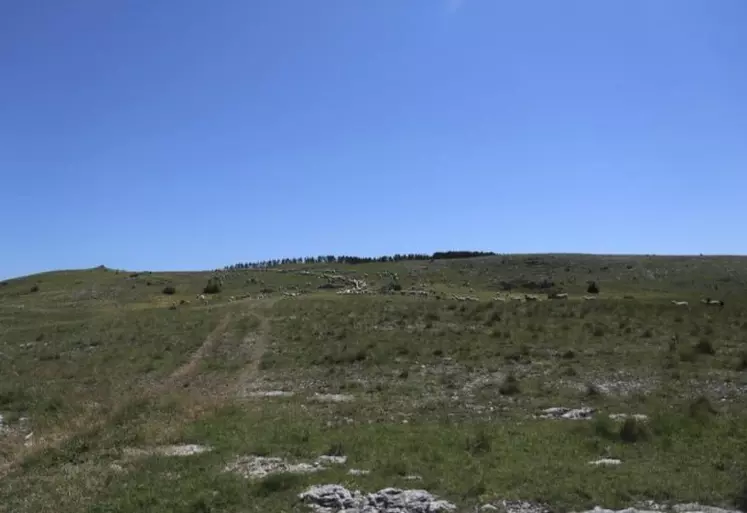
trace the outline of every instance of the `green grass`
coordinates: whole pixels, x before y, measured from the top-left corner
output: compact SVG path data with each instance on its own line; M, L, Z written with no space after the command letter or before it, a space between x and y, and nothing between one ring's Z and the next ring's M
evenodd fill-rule
M303 412L299 403L272 404L261 410L250 411L236 406L227 407L185 427L180 439L211 444L215 452L186 458L151 457L126 464L126 474L109 470L116 453L106 453L94 442L77 441L54 455L36 461L26 469L27 479L38 480L69 464L99 469L110 486L76 498L78 511L181 511L205 501L212 511L260 510L280 510L293 504L296 492L314 482L340 482L369 491L387 486L413 486L404 477L417 473L424 479L417 484L467 506L489 498L530 499L551 503L561 510L603 503L616 508L644 499L694 501L717 503L738 493L737 464L747 456L745 418L715 419L706 427L683 412L666 413L652 420L651 435L634 441L610 435L593 423L563 423L543 421L522 424L477 422L404 424L396 423L356 424L329 429L321 417ZM301 462L329 452L331 446L347 456L350 468L372 469L368 476L347 476L342 468L333 468L320 474L279 477L249 484L236 475L223 472L224 465L236 455L270 454ZM598 458L604 449L625 462L619 467L604 470L586 464Z
M0 435L0 505L8 511L103 512L154 511L217 512L302 510L295 496L311 483L337 483L369 491L389 486L424 488L467 508L500 498L544 501L559 511L595 506L624 507L645 499L733 506L744 495L747 428L745 342L747 338L747 258L559 255L510 255L450 261L288 266L278 269L191 273L126 272L103 268L49 273L7 281L0 289L0 409L7 431ZM322 454L346 455L348 463L317 474L273 476L255 483L222 469L237 457L251 453L307 462ZM571 299L520 303L490 300L509 285L551 282ZM401 293L341 296L325 288L327 272L365 279L373 290L389 289L393 278L381 271L397 272ZM184 458L157 456L129 457L128 450L177 443L209 444L214 451ZM544 407L586 405L599 410L593 421L551 421L532 418ZM292 398L250 398L245 391L287 390L296 393ZM195 299L213 277L223 284L206 305ZM354 400L340 403L314 401L315 393L349 394ZM593 467L587 462L606 456L623 460L619 467ZM598 302L582 301L589 280L601 287ZM613 421L612 413L643 413L649 421ZM707 308L697 301L706 296L726 300L725 308ZM478 302L450 300L452 293L480 297ZM410 289L433 291L429 298L406 295ZM348 476L347 468L370 469L369 475ZM671 305L671 299L690 301L690 310ZM24 436L32 430L35 446L24 447ZM410 474L422 475L422 482L405 480ZM287 299L283 291L306 293ZM539 293L527 287L510 293Z

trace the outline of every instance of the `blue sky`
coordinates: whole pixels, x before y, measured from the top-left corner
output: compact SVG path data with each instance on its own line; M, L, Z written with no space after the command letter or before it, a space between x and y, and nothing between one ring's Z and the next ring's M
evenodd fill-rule
M747 254L747 3L743 0L544 0L223 0L27 1L0 4L0 276L97 265L133 269L198 269L257 259L335 253L369 255L454 249L478 249L505 252L696 253Z

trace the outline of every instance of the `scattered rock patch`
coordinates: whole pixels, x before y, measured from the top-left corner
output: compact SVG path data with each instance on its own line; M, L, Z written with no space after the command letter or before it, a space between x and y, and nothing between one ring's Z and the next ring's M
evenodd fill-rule
M240 457L223 469L228 472L235 472L249 479L261 479L271 474L284 473L298 473L298 474L319 472L327 469L329 465L339 465L343 464L347 461L347 457L343 456L332 456L327 455L318 457L313 463L303 462L293 463L278 457L268 457L256 456Z
M547 506L542 504L527 501L511 500L503 500L492 504L484 504L480 509L486 512L495 511L499 511L507 513L550 513L551 509Z
M676 513L742 513L737 510L728 510L716 507L702 505L694 503L692 504L675 504L670 509ZM643 507L651 509L640 509L632 507L620 510L614 510L602 508L598 506L591 510L586 511L581 513L658 513L670 508L653 503L649 503Z
M648 420L648 416L644 414L635 414L618 413L614 414L609 414L610 419L617 421L623 421L629 418L633 418L634 420L644 422Z
M599 466L616 466L621 464L622 462L621 460L612 458L604 458L596 460L588 462L590 465Z
M126 448L122 451L126 457L145 457L154 455L167 456L189 456L211 451L210 447L193 444L186 444L182 445L176 445L162 446L150 448Z
M248 395L251 397L262 397L266 398L277 397L291 397L295 394L293 392L280 390L272 390L268 391L260 391L250 392Z
M348 474L350 475L359 476L366 475L370 474L370 470L356 469L353 468L348 470Z
M653 501L647 501L635 507L631 507L619 510L606 509L598 506L593 509L577 513L660 513L664 511L672 511L675 513L743 513L737 510L730 510L697 504L677 504L670 507L666 505L658 504ZM482 505L479 509L484 512L499 511L507 513L550 513L551 509L547 505L525 501L504 501L506 500Z
M347 394L323 394L315 393L312 399L313 401L324 402L349 402L354 400L354 396Z
M341 465L345 464L347 460L346 456L323 455L316 458L316 463L323 464L330 464Z
M595 408L585 407L575 409L564 407L552 407L542 410L541 414L535 417L546 419L557 419L580 420L590 420L595 412Z
M386 488L374 493L364 494L359 491L351 491L339 485L330 484L328 485L314 486L299 495L299 498L313 510L318 513L333 513L341 511L348 513L435 513L455 510L456 506L444 500L439 500L424 490L405 490L394 488Z

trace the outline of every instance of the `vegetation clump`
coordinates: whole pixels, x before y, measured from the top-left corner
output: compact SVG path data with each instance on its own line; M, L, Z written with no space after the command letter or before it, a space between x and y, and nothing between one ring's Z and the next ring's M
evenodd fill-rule
M216 294L222 291L223 284L221 278L209 278L207 285L203 288L203 293L208 294Z
M694 350L699 354L708 355L710 356L715 355L716 352L714 347L710 340L703 338L695 345Z
M708 421L711 417L716 416L718 412L707 397L701 395L692 402L689 407L689 413L690 417L702 423Z
M651 436L648 429L644 422L633 417L630 417L625 419L620 429L619 434L620 440L627 443L633 443L646 440Z
M747 370L747 351L745 351L740 354L738 362L736 368L737 371L743 371Z
M499 392L503 395L517 395L520 391L520 387L519 382L517 378L514 374L509 374L505 380L499 388Z

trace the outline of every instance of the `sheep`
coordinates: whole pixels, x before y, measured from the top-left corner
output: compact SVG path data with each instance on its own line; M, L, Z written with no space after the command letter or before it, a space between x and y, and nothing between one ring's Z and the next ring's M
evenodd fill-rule
M548 299L568 299L570 294L566 293L555 293L553 294L548 294Z
M508 300L505 297L497 296L493 298L494 301L498 301L505 302Z
M723 307L725 303L721 300L714 300L709 297L702 300L701 299L701 303L702 303L709 306L718 306Z
M524 296L526 301L535 301L539 300L539 297L535 295L533 295L525 294Z
M593 300L597 300L597 297L595 296L590 296L586 295L588 296L583 296L583 299L587 301Z
M689 302L687 301L682 301L672 300L671 303L676 306L682 306L689 307Z

